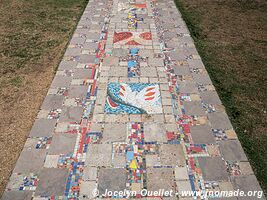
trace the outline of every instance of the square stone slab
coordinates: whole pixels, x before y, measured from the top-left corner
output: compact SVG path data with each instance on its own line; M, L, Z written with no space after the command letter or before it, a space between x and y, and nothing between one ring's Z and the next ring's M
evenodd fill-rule
M55 78L54 78L52 83L51 86L53 88L66 87L66 88L70 86L72 78L72 77L57 75L56 74Z
M189 67L187 66L174 66L174 71L175 75L189 75L190 73Z
M179 144L161 144L159 148L159 153L161 164L164 166L184 166L185 164L185 158L183 150L181 145Z
M24 150L22 151L14 169L13 173L38 173L42 168L44 164L46 154L46 150L44 149L32 149L30 150Z
M192 190L191 185L189 179L188 181L184 180L180 181L178 181L176 182L177 186L177 191L180 192L187 191L191 191Z
M64 99L64 96L62 95L47 95L41 107L41 109L48 110L62 108Z
M52 136L52 135L54 131L57 120L55 119L37 119L34 124L32 128L29 136L32 137L47 137Z
M113 168L100 168L99 170L98 183L98 187L99 193L100 195L104 194L106 190L111 191L124 191L122 190L126 189L127 173L126 169Z
M200 101L186 101L184 102L185 114L190 115L196 115L200 116L205 115L205 111Z
M88 147L88 151L86 155L86 159L85 164L91 166L111 166L112 148L112 144L89 144Z
M218 95L216 91L203 91L205 92L201 92L200 94L202 98L202 100L206 103L215 105L218 104L222 104Z
M41 172L39 177L40 179L35 194L37 196L49 196L53 195L58 196L62 196L64 193L69 171L68 169L60 169L52 168L46 169L44 168Z
M72 98L80 98L82 99L86 97L86 93L87 93L88 86L71 86L69 90L69 96L67 97Z
M78 63L75 61L63 61L65 60L61 61L59 65L58 70L70 70L74 69L77 65Z
M193 139L194 143L199 144L214 144L215 142L215 140L210 126L208 125L200 125L196 126L192 126L190 127L191 135Z
M126 157L125 155L121 155L115 154L112 160L112 163L115 168L124 168L126 165Z
M179 92L182 93L198 93L197 87L195 83L196 82L190 81L178 81L179 88Z
M206 85L212 84L212 80L211 82L210 78L207 73L201 74L195 74L194 72L193 77L196 83ZM208 98L204 93L205 99L205 101L209 99ZM217 98L216 102L218 100Z
M91 77L92 73L92 69L75 69L74 72L73 79L87 79Z
M59 122L80 122L83 115L83 108L81 107L63 107L62 112L59 119Z
M98 170L97 167L95 167L85 166L84 169L82 179L85 181L89 181L96 180L97 178L97 174Z
M224 162L221 157L203 157L198 159L203 175L205 181L214 181L227 180L228 178L228 174L226 170L226 166Z
M189 179L188 170L186 166L182 167L175 167L174 172L175 170L175 179L178 180L187 180Z
M150 154L146 155L145 154L146 164L147 167L160 166L159 156L157 155L148 155Z
M158 191L161 189L163 189L167 191L174 190L175 190L174 176L173 169L171 168L147 168L147 189L150 191Z
M234 188L234 190L238 190L238 189L245 192L245 193L249 191L262 191L262 190L255 176L253 175L249 175L251 176L246 176L234 177L233 176L232 181ZM237 199L248 200L252 200L259 199L266 200L265 196L263 195L262 194L261 198L257 198L261 196L257 196L245 197L239 198Z
M210 120L212 128L217 129L226 129L224 130L232 129L232 126L230 121L226 113L222 112L215 112L213 113L208 113L208 119Z
M235 140L229 140L227 141L220 141L219 143L220 149L222 153L222 157L226 160L233 161L247 161L247 158L245 154L239 141Z
M105 124L103 133L103 137L102 141L103 143L118 142L122 142L126 141L127 131L127 125L125 124L111 123L107 123L109 124Z
M167 140L165 128L164 124L158 123L146 122L148 123L144 123L144 129L145 141L148 142L167 142Z
M49 154L64 154L73 153L76 142L77 135L75 134L57 133L53 136L51 145L49 149Z
M79 199L92 199L96 196L92 193L97 189L97 185L96 181L81 181L80 187L80 191L79 195L80 195Z
M5 191L2 196L1 200L23 200L21 199L26 200L32 200L32 198L33 192L31 191Z

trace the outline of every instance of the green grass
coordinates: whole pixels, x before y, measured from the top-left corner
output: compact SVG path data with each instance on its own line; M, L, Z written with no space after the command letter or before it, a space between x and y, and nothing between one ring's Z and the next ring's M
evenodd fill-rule
M186 23L193 38L199 53L223 103L245 151L248 157L256 175L265 193L267 192L267 128L266 124L267 118L267 108L266 104L267 94L267 75L266 39L267 31L266 15L267 6L266 1L239 0L233 1L221 0L223 1L216 0L212 1L208 0L201 1L197 0L185 1L187 0L175 0L178 7Z
M4 189L8 179L27 137L38 111L40 105L44 98L59 63L82 13L89 0L1 0L0 13L0 106L0 146L5 148L1 150L0 159L0 196Z

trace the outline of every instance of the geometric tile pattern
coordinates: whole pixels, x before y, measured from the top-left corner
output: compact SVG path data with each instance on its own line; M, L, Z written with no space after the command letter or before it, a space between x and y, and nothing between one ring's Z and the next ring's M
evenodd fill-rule
M123 198L128 197L127 193L115 194L116 190L133 192L135 198L146 198L140 194L143 189L154 191L162 189L180 192L185 190L200 191L241 189L247 191L252 184L254 190L261 190L230 122L205 68L195 48L193 41L181 16L172 0L90 0L71 40L35 122L4 193L3 199L80 199ZM168 193L159 193L152 196L164 199L172 196ZM95 194L96 189L99 193Z

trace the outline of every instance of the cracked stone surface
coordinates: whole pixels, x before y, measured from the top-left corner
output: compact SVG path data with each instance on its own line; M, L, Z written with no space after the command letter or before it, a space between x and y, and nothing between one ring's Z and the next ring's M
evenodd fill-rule
M140 191L145 188L151 191L165 190L179 192L186 190L204 191L212 188L216 190L261 190L218 95L214 87L179 11L177 9L173 0L90 0L78 24L46 97L20 156L2 198L6 200L29 199L37 200L60 199L101 199L106 191L125 190L137 192L131 198L140 198ZM105 198L124 198L124 195L108 194ZM161 199L177 199L177 196L159 195ZM91 192L99 189L97 197ZM185 200L191 198L180 198Z

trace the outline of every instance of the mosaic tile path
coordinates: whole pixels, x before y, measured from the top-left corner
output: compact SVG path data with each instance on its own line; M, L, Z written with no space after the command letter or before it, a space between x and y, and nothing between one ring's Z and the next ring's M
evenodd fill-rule
M4 193L3 198L12 200L23 199L45 200L70 199L125 198L125 196L104 195L105 191L127 190L136 192L135 198L141 198L140 192L143 188L153 192L162 189L179 192L185 190L194 191L221 190L261 190L213 85L197 52L187 29L172 0L90 0L88 5L79 23L42 106ZM158 195L153 196L157 199L176 199L181 198ZM100 192L96 197L91 193L96 189Z

